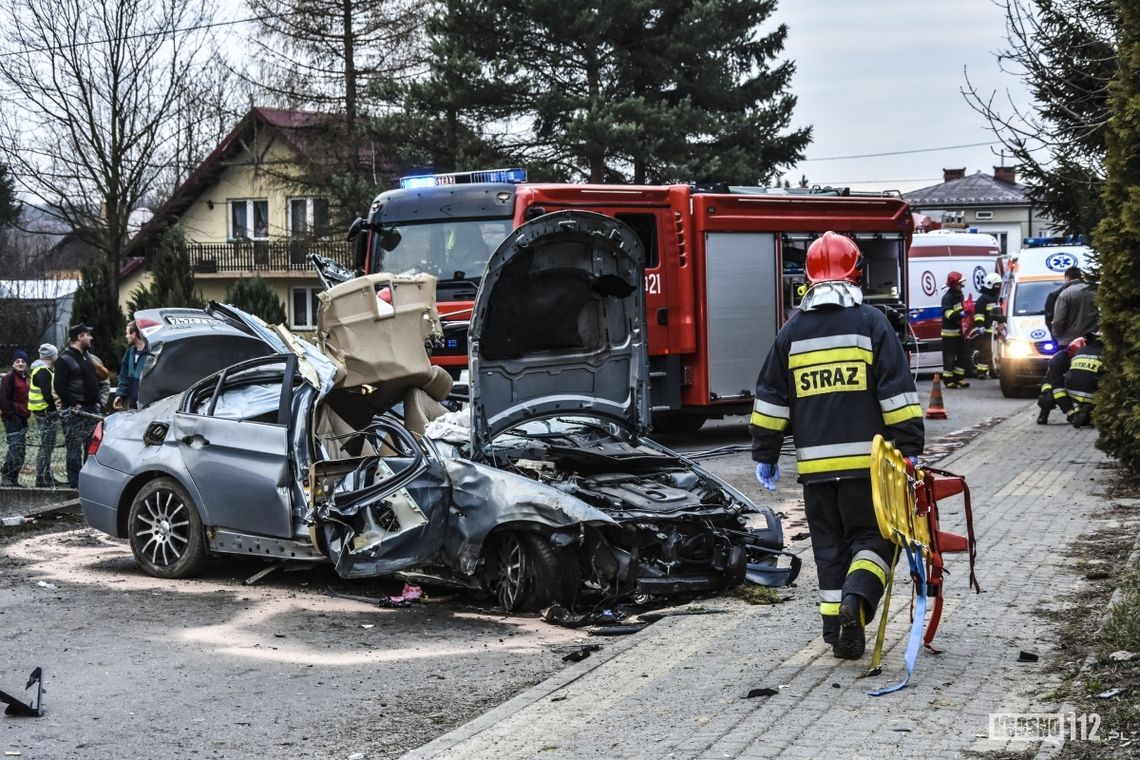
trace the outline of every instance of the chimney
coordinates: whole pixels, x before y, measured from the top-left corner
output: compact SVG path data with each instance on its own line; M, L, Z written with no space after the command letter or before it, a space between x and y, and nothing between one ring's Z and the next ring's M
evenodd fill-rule
M944 183L956 180L964 179L966 170L964 167L959 169L943 169L943 181Z
M1010 184L1016 184L1015 173L1016 167L995 166L993 175L995 180Z

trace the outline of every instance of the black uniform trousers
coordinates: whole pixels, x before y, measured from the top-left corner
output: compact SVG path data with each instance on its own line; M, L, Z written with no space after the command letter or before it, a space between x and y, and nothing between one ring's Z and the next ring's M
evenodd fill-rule
M1047 416L1048 412L1055 408L1059 408L1067 415L1073 408L1073 403L1065 388L1065 376L1069 369L1071 362L1071 358L1066 347L1061 347L1049 360L1038 399L1037 404Z
M842 596L854 594L863 599L864 623L871 620L885 589L886 577L893 554L893 545L880 534L875 515L869 477L808 483L804 485L805 508L819 581L823 635L826 642L833 643L839 630L838 615Z
M952 384L958 383L973 374L972 365L967 345L964 336L959 334L952 336L942 335L943 381Z

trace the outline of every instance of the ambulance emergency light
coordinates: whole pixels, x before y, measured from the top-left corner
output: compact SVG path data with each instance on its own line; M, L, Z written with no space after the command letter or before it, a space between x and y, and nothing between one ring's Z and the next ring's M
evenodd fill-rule
M476 171L406 176L399 179L400 188L409 189L475 183L508 183L517 184L527 181L526 169L518 168L483 170Z

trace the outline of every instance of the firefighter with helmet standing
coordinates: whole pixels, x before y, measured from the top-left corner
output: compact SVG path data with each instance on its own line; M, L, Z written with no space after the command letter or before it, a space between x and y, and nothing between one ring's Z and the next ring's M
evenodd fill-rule
M1000 274L994 272L986 275L981 293L975 304L974 309L971 346L976 378L983 379L992 375L992 343L995 323L1004 322L1005 318L998 302L998 293L1002 279Z
M757 462L757 477L763 486L773 491L779 478L778 460L785 433L791 431L796 449L798 478L803 485L805 508L818 574L823 636L837 658L860 659L865 649L864 627L872 618L883 593L892 555L891 544L881 536L874 513L869 467L872 440L877 433L893 441L903 454L913 458L922 452L924 441L923 413L905 353L894 329L880 310L865 304L858 284L863 258L853 240L829 231L809 246L805 267L811 287L778 334L759 374L750 424L753 460Z
M962 274L956 271L952 271L947 274L946 291L941 302L941 333L943 364L943 383L946 388L964 388L970 386L966 378L969 374L970 360L968 354L966 342L962 332L962 320L964 316L964 300L962 292L964 283Z

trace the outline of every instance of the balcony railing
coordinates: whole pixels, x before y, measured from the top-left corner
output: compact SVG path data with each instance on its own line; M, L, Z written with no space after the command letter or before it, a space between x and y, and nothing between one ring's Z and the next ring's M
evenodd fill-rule
M231 243L214 244L200 243L186 243L192 271L197 274L236 272L299 271L314 271L308 259L309 254L314 253L333 259L350 270L353 266L353 249L349 243L340 241L283 240L269 241L254 241L244 240ZM147 247L146 256L152 258L158 254L157 243Z

